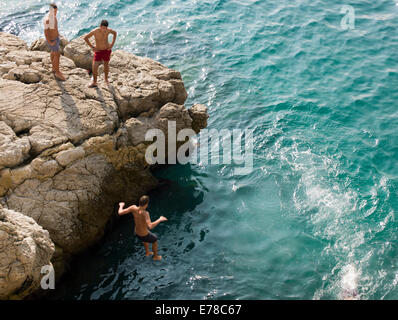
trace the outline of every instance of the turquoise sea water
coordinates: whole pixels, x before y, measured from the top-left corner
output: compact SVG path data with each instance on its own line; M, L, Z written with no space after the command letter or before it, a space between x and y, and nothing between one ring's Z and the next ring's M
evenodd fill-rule
M156 174L169 181L165 186L151 193L152 200L149 209L153 218L164 215L170 220L157 227L163 261L157 264L144 257L142 245L132 234L133 224L131 216L123 219L95 250L89 252L51 297L58 299L340 299L346 288L355 287L361 299L398 299L398 224L396 216L398 208L398 54L398 7L393 0L355 0L350 2L325 0L234 1L230 0L176 0L172 1L150 0L72 0L59 2L60 32L69 39L82 35L106 18L119 33L116 47L141 56L148 56L180 71L189 94L186 106L201 102L209 106L209 128L254 129L254 170L245 176L234 176L234 165L180 165L164 168ZM0 30L13 33L30 42L41 35L41 20L46 10L46 1L2 1L0 5ZM355 11L355 29L342 30L342 5L351 5Z

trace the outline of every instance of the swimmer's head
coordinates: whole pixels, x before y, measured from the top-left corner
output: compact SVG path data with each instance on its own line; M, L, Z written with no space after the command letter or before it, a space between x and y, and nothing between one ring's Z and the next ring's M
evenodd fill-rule
M142 196L139 200L139 206L144 209L146 209L148 207L149 201L149 196L146 195Z
M100 24L100 27L103 28L107 28L108 26L109 25L107 20L102 20Z

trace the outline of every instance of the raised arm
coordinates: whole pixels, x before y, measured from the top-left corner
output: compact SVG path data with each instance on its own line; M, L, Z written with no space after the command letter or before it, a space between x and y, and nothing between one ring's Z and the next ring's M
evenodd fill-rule
M112 49L115 43L117 35L117 32L111 29L109 29L109 33L113 35L113 39L111 45L110 44L110 49Z
M162 216L154 222L151 222L151 221L150 217L149 212L145 211L145 216L147 225L150 230L154 228L160 223L164 221L167 221L167 217L166 219L164 216Z
M96 30L93 30L84 37L85 42L94 50L95 48L96 47L92 45L89 39L90 38L93 36L94 36L94 31Z
M125 203L124 202L120 202L119 204L119 208L118 213L119 215L123 215L131 212L137 208L135 205L133 205L125 209L124 208Z

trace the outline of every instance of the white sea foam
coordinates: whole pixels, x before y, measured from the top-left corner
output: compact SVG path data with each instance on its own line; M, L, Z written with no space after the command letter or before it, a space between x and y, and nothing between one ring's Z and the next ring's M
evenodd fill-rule
M313 234L320 239L331 241L324 249L322 255L337 260L336 264L329 274L324 275L323 279L324 283L328 283L325 288L320 289L315 293L314 298L333 295L337 298L348 299L355 299L359 298L358 289L360 271L355 267L356 249L364 243L366 230L361 229L357 222L358 210L361 206L357 192L345 184L343 185L336 177L340 173L338 159L316 154L309 148L303 148L295 138L294 143L287 147L278 149L280 157L284 164L288 164L296 176L296 186L293 191L293 203L297 213L308 216L313 229ZM335 276L341 274L340 278Z
M350 265L345 266L342 271L341 285L341 289L340 298L343 299L357 299L359 298L358 291L358 281L360 274L360 273L353 264L348 264Z

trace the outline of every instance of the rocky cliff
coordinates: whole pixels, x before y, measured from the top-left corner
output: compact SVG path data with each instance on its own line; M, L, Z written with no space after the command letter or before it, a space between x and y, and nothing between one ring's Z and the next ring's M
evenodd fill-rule
M51 71L50 59L42 40L36 41L29 49L24 41L12 35L0 32L0 202L2 206L0 217L0 299L24 297L38 287L37 272L39 265L54 264L57 275L62 275L65 261L75 254L88 248L102 237L106 223L115 212L115 205L120 201L135 202L140 196L156 186L157 182L144 158L146 148L151 143L144 141L146 129L157 128L163 130L167 137L167 120L176 121L177 129L192 128L197 132L206 126L208 117L206 107L198 104L186 109L184 105L187 95L180 73L153 60L121 51L113 52L110 67L110 86L101 85L97 88L88 88L90 63L92 58L92 53L81 38L65 43L60 67L68 79L64 82L56 81ZM21 257L18 241L26 240L30 247L26 256L30 259L26 264ZM19 281L9 276L16 267Z

